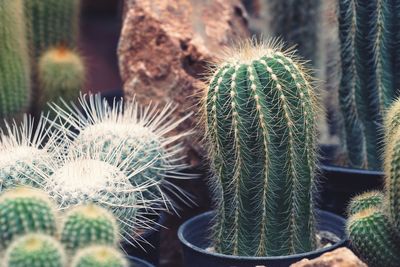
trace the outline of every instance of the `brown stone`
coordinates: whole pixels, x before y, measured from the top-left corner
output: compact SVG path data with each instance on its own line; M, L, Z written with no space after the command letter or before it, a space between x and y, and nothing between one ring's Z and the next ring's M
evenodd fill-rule
M203 79L207 70L207 64L215 59L219 51L225 46L236 40L248 37L246 14L244 9L239 0L142 0L138 1L126 0L124 7L124 20L118 49L119 65L123 83L125 96L128 100L135 95L138 100L144 104L151 102L166 102L171 101L179 105L179 109L175 113L175 117L181 117L192 111L196 114L179 127L178 131L185 131L198 125L198 106L200 90L204 85ZM196 135L184 139L187 154L192 166L197 165L204 152L200 140L202 133L202 127L196 127Z
M367 265L358 258L353 252L346 248L340 248L330 252L325 253L317 258L312 260L304 259L296 263L291 265L291 267L367 267Z

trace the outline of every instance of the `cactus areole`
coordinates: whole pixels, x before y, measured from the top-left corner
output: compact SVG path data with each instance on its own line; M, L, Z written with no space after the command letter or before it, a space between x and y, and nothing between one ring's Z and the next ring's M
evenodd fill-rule
M259 256L274 256L289 255L315 250L315 239L312 197L314 175L316 166L315 138L316 132L315 117L318 108L312 86L310 76L291 51L282 52L282 45L276 42L255 44L249 42L236 49L229 51L221 63L217 64L204 97L204 104L206 135L209 145L209 154L214 174L213 180L217 205L217 216L214 229L214 245L217 252L230 255Z

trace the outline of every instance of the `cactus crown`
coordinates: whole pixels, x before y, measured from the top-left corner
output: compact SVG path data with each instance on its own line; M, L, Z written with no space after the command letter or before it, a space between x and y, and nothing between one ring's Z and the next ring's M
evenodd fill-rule
M215 175L214 184L218 213L214 234L215 248L220 252L226 254L259 256L272 255L285 255L313 250L315 238L311 199L316 166L316 131L315 118L319 108L313 90L311 77L291 50L283 51L283 45L276 41L255 43L249 40L237 48L228 50L213 70L209 85L204 94L204 118L206 126L206 135L209 145L209 153Z
M124 258L119 251L111 247L103 246L92 246L78 252L74 258L71 267L106 267L110 266L117 267L127 267L128 265L127 261Z

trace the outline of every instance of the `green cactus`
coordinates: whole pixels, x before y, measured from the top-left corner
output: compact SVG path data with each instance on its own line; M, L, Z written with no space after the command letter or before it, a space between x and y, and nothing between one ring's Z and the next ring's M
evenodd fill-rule
M398 129L400 125L400 97L393 102L388 110L387 110L384 123L385 135L385 143L388 145L391 141L393 137Z
M346 132L346 142L349 164L354 167L363 167L376 170L382 169L382 161L380 155L383 137L381 127L386 110L396 97L397 82L396 73L400 63L396 56L400 47L399 19L400 1L392 0L339 0L339 34L341 43L342 75L339 96Z
M129 265L121 253L115 249L111 247L103 246L93 246L79 251L73 259L71 267L128 267Z
M61 241L67 250L71 251L75 251L80 248L88 246L90 244L99 244L115 246L118 240L118 227L115 219L111 213L101 207L91 204L83 206L78 206L69 211L65 216L61 229Z
M347 229L352 246L371 267L385 266L386 267L397 267L400 260L399 246L400 244L399 239L385 214L376 208L369 208L353 215L349 218Z
M83 155L92 150L102 150L102 157L109 157L117 147L121 154L120 163L125 162L136 168L140 167L142 170L135 175L131 176L130 182L136 186L151 185L144 194L145 199L159 198L161 194L167 196L168 192L175 192L178 188L163 178L189 178L190 176L180 171L187 167L182 161L181 151L182 147L179 140L188 135L188 131L174 135L170 133L187 118L191 113L178 120L174 119L171 115L175 108L169 104L157 112L157 106L140 107L135 100L126 102L118 101L111 106L98 94L96 95L82 96L79 101L81 107L75 107L66 103L61 107L57 105L51 105L56 114L64 120L63 124L69 125L71 129L76 129L69 132L74 140L74 144ZM125 161L130 158L130 162Z
M62 246L52 237L41 234L28 234L18 239L12 243L6 252L5 260L5 267L44 267L42 266L51 267L62 267L66 266L65 262L65 258Z
M214 232L214 245L218 252L231 255L264 256L286 255L310 251L315 248L315 239L312 197L314 174L316 166L315 137L316 131L315 118L318 107L309 75L302 65L295 61L292 52L282 53L280 45L246 43L239 51L235 49L228 53L225 61L217 66L204 97L204 107L206 123L206 136L210 145L210 156L215 176L218 203L217 220Z
M4 192L0 197L0 249L3 249L11 243L16 237L32 232L40 232L52 235L56 233L57 229L56 218L56 213L52 204L46 194L31 188L21 187Z
M25 8L25 15L28 21L28 39L31 45L32 50L32 55L35 58L39 58L43 52L52 47L62 45L72 49L76 48L76 44L78 36L80 5L80 0L24 0Z
M382 205L384 197L383 193L379 191L371 191L359 195L353 198L350 203L348 209L348 215L350 216L367 209L372 208L377 208L379 209Z
M24 112L29 107L30 101L30 82L29 59L28 48L26 42L25 29L22 0L9 1L7 0L1 0L0 3L0 87L0 118L11 117Z
M79 96L79 91L83 88L85 76L85 69L82 60L78 54L62 46L54 48L52 48L46 51L40 58L38 68L38 77L40 88L40 105L41 110L47 109L47 102L53 101L57 103L60 102L59 98L69 101L76 100Z

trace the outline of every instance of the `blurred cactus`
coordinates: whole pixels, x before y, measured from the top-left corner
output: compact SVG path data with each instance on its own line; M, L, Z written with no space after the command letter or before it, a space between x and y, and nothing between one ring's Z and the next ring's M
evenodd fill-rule
M384 198L384 194L382 192L376 191L370 191L357 196L353 198L348 208L348 215L350 216L355 214L361 211L371 208L377 208L379 209L383 203Z
M128 267L129 265L121 253L115 249L111 247L103 246L92 246L94 247L89 247L78 252L74 258L71 267Z
M60 97L65 100L68 101L76 100L79 96L79 91L83 88L85 76L85 69L82 61L79 55L72 51L62 46L61 46L47 50L40 58L38 68L38 77L40 88L40 95L39 106L41 110L47 110L47 102L53 101L57 103Z
M215 176L216 197L218 204L216 224L214 228L214 246L218 252L230 255L265 256L286 255L310 251L315 248L315 236L312 197L313 183L316 166L316 127L315 119L318 108L315 94L307 71L296 59L292 52L281 52L282 45L270 43L253 44L249 42L241 46L239 50L234 49L227 54L221 63L217 65L204 96L204 115L210 156Z
M56 214L53 205L45 194L37 190L22 187L7 191L0 196L0 249L3 249L9 245L16 237L32 232L39 232L52 235L56 233L57 229L56 220Z
M74 252L78 249L90 245L90 244L107 245L115 246L117 244L119 231L116 220L111 213L101 207L91 204L83 206L78 206L70 210L64 217L61 229L61 241L67 250Z
M52 47L63 45L71 49L75 49L78 36L80 5L80 0L24 0L25 8L25 14L28 20L28 38L33 50L32 55L36 58L40 57L45 51Z
M22 0L8 1L10 0L0 0L0 88L0 118L11 117L24 112L29 107L30 101L30 82L29 59L28 48L26 43L25 24L23 13L23 9Z
M28 234L13 242L7 250L4 262L5 262L5 267L62 267L66 266L64 253L63 249L59 243L52 237L40 234Z
M396 70L399 64L396 54L400 44L399 39L398 15L400 8L400 2L388 0L339 0L339 33L341 44L342 72L341 86L339 92L340 103L344 119L346 134L346 142L349 164L354 167L363 167L378 170L382 168L382 162L379 153L383 139L381 126L386 109L396 97Z

